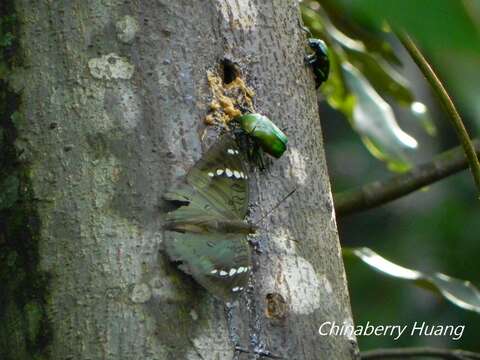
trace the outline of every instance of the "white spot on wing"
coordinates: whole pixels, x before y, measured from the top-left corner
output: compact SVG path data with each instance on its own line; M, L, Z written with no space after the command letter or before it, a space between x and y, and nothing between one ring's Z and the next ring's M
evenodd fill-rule
M233 173L229 168L226 168L225 172L228 177L232 177Z
M213 172L209 172L208 175L210 177L214 177L214 173Z
M240 290L240 287L233 287L232 290L232 292L236 292Z
M220 276L227 276L228 274L226 271L222 270L219 272Z
M224 170L222 169L217 169L216 172L217 175L219 176L223 174Z
M235 150L231 149L229 149L227 150L228 154L232 154L231 155L235 154Z
M241 178L241 175L239 171L235 170L234 169L233 173L236 179L237 177L237 179Z
M211 274L215 274L219 271L216 269L215 269L211 271Z
M229 272L229 276L232 276L236 274L237 270L235 268L231 268Z

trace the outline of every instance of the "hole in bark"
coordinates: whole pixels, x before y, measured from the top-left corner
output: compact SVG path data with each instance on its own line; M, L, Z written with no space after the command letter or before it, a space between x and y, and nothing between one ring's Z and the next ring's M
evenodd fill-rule
M270 293L266 295L266 300L267 306L265 312L267 317L273 319L280 319L285 318L288 311L288 307L287 303L283 297L283 296L277 293Z
M227 84L231 83L233 81L239 76L240 72L238 66L228 59L224 59L221 64L222 64L223 73L222 78L224 83Z

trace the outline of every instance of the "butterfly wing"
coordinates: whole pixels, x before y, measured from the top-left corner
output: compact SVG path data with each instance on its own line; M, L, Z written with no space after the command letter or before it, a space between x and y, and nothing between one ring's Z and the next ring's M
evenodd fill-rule
M217 219L223 218L222 213L216 208L211 206L207 198L206 198L192 186L186 183L181 186L171 190L163 195L164 199L175 202L179 202L181 206L175 210L167 214L167 228L173 228L179 224L189 223L202 224Z
M230 300L241 292L247 285L251 268L250 251L246 235L230 233L191 233L169 232L165 248L167 253L172 260L182 262L180 269L189 274L200 284L215 296L226 301Z
M180 206L175 210L167 214L167 224L168 234L165 240L165 249L171 260L183 262L179 267L217 297L227 301L246 287L251 267L250 250L245 233L238 232L239 226L212 226L216 224L242 224L247 211L249 192L245 164L235 141L226 135L206 152L187 174L186 180L182 185L167 192L164 196L166 200L178 202Z
M163 198L172 201L179 201L186 204L168 214L167 219L174 222L181 222L187 219L192 222L201 222L209 219L216 220L243 220L247 212L249 193L249 188L247 178L247 172L244 161L236 143L233 139L226 135L210 148L192 168L186 176L186 183L181 186L166 193Z
M224 136L221 140L208 151L197 163L191 170L187 176L187 182L197 189L217 209L224 214L227 219L243 219L246 215L248 204L249 190L247 178L247 172L244 161L236 143L233 139L228 136Z

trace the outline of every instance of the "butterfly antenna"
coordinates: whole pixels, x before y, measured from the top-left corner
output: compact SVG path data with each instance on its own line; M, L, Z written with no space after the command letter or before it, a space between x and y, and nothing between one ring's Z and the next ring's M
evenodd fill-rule
M292 195L296 192L297 189L295 188L282 199L269 211L263 216L254 224L255 226L259 224L260 223L271 214L286 200Z

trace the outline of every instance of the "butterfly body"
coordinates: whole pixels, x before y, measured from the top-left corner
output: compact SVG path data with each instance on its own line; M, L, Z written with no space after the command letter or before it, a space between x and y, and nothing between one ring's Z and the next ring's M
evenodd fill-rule
M165 249L171 260L181 262L180 269L191 275L195 280L217 297L228 301L245 289L251 268L250 250L246 235L254 232L255 227L243 221L247 213L249 194L248 177L242 156L234 140L226 135L202 156L202 158L191 168L182 184L164 194L165 199L179 206L175 210L168 213L165 229L171 232L165 243Z
M183 222L176 222L175 225L167 224L166 229L182 232L203 233L213 233L217 232L226 233L234 233L251 234L255 233L256 227L248 223L241 221L229 221L214 220L210 221L206 221L197 223Z

